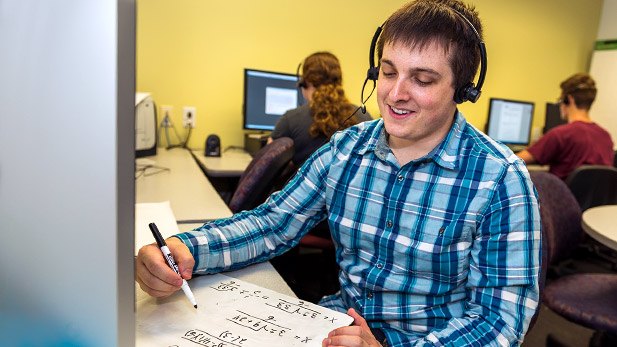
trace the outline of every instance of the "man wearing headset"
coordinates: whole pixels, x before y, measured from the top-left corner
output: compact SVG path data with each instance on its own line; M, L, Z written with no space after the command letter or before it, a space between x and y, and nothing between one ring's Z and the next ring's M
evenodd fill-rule
M323 346L461 346L520 345L538 305L541 231L537 198L523 161L470 125L457 109L457 102L477 99L479 92L471 83L481 60L479 41L481 26L475 10L457 0L417 0L402 7L387 20L377 46L379 62L377 96L382 119L362 123L334 134L328 143L311 156L288 185L256 209L239 213L230 218L209 223L194 231L170 237L168 244L184 275L232 270L279 255L295 245L319 220L328 219L340 268L340 292L321 300L320 305L347 313L354 318L354 325L333 330L322 342ZM165 266L159 249L152 245L141 248L136 263L137 280L143 290L156 297L166 296L180 288L180 278Z
M517 153L527 164L538 163L542 165L549 165L549 171L564 180L577 167L581 165L613 165L613 144L610 134L604 129L592 121L589 115L589 111L597 92L595 82L589 74L578 73L563 81L560 85L562 91L559 102L561 115L568 123L550 130L534 144L525 150Z

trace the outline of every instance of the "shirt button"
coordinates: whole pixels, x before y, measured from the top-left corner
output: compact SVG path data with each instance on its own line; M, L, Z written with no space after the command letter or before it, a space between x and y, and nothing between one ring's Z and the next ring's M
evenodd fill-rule
M370 300L372 300L373 296L373 294L374 293L370 292L367 294L367 298Z
M398 179L398 182L402 182L404 180L404 176L403 175L399 175L397 179Z
M388 228L391 228L393 224L392 221L387 221L386 225L387 225Z
M383 263L379 263L377 265L376 263L376 267L379 269L382 269L383 267Z

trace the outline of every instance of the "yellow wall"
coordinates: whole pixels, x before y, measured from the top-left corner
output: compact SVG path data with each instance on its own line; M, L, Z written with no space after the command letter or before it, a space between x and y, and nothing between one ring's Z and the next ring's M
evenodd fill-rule
M291 0L235 0L225 1L203 0L138 0L137 23L137 91L151 93L159 108L163 105L173 106L172 120L181 136L187 135L182 125L182 106L196 106L196 128L191 132L190 148L203 148L206 136L216 132L221 138L223 148L243 145L242 115L243 69L248 68L294 73L299 62L313 51L327 50L337 55L343 68L344 86L349 99L357 105L368 65L369 45L375 30L388 16L405 2L392 0L360 0L348 1L326 0L299 1ZM482 96L476 104L465 103L459 107L473 125L484 129L490 96L535 102L534 127L541 127L544 122L545 103L554 101L559 95L559 82L575 72L588 70L601 12L602 0L581 1L577 0L477 0L468 2L476 5L484 25L488 59L488 70ZM369 112L376 118L379 114L374 95L368 105Z

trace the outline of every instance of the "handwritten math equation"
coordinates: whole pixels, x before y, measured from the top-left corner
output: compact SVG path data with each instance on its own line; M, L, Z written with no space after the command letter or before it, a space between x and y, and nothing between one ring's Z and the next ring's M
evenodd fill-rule
M297 300L295 303L281 298L270 299L268 295L263 295L261 290L254 290L254 291L242 289L240 285L232 280L227 282L222 283L215 287L210 287L213 289L222 292L232 292L244 298L254 298L264 300L264 304L268 306L273 307L283 312L293 315L298 315L313 319L322 319L334 324L339 319L335 317L323 314L316 310L310 308L310 304L302 300Z

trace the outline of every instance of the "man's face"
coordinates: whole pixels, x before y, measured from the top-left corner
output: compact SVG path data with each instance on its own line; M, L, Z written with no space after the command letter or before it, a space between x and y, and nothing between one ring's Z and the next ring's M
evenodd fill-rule
M377 91L378 104L391 145L400 146L426 145L434 147L446 136L453 122L456 105L454 101L453 74L448 61L448 57L442 47L434 43L427 45L421 50L395 42L384 46L381 62Z

